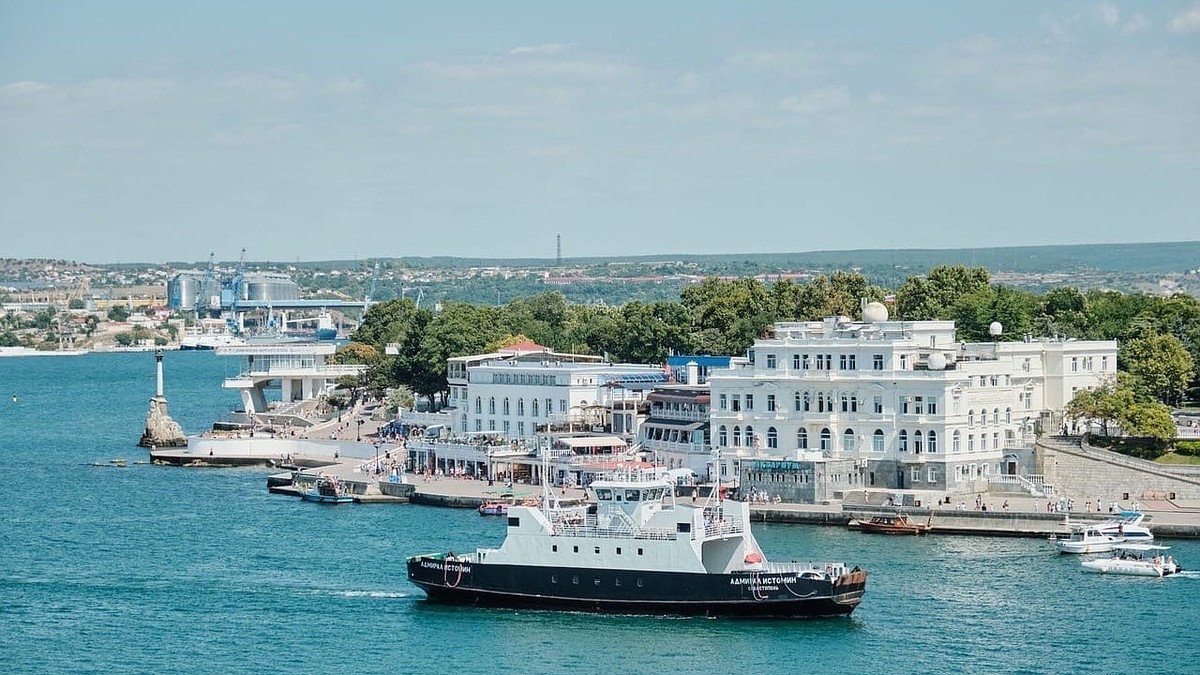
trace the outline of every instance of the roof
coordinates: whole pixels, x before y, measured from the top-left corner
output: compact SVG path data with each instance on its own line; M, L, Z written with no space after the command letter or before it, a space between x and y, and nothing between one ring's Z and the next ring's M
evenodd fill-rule
M525 341L504 347L499 350L502 353L515 353L538 352L546 352L551 350L548 347L542 346L530 341Z
M674 367L684 367L690 362L694 362L699 366L704 367L727 368L734 357L730 356L690 355L678 355L667 357L667 365Z
M584 436L580 437L564 437L555 439L556 444L562 444L571 448L588 447L614 447L627 446L628 444L624 439L614 436Z

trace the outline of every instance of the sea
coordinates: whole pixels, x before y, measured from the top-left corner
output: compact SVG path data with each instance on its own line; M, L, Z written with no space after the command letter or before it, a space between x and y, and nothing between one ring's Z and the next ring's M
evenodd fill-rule
M868 591L862 605L848 619L754 620L645 617L448 607L429 604L405 576L405 556L499 545L505 523L464 510L408 505L318 505L266 492L267 469L178 468L149 465L146 451L136 446L156 383L152 353L112 353L67 357L0 358L0 673L613 673L1200 673L1200 575L1192 572L1161 579L1082 574L1078 557L1059 555L1042 539L950 536L893 539L815 525L755 524L754 530L769 559L841 560L870 570ZM236 374L237 361L206 352L167 352L165 384L170 413L190 433L199 433L238 404L235 393L221 388L223 378ZM1168 541L1181 564L1200 568L1200 541Z

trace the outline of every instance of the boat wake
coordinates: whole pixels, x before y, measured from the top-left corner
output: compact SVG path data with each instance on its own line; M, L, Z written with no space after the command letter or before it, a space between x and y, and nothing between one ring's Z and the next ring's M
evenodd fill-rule
M359 597L376 598L400 598L409 597L410 594L405 592L383 591L367 591L347 590L345 591L334 591L330 594L341 597L357 598Z
M1195 579L1200 579L1200 571L1194 570L1184 570L1170 575L1171 578L1177 577Z

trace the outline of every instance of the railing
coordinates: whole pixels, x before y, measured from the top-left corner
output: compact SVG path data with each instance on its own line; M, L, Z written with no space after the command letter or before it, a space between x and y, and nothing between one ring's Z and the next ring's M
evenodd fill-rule
M782 563L770 562L763 565L761 572L769 574L798 574L806 572L819 572L826 573L835 578L845 573L849 570L843 562L792 562Z

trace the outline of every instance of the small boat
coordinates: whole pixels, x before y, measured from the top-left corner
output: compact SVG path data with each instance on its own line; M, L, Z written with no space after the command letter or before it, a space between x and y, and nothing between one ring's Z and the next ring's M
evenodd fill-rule
M1154 536L1147 526L1141 525L1146 515L1138 511L1121 511L1117 517L1108 520L1095 526L1102 533L1120 538L1127 543L1147 543L1153 541Z
M1088 554L1109 552L1125 541L1121 537L1114 535L1106 534L1094 526L1074 527L1071 532L1064 537L1052 535L1051 540L1059 552L1065 554Z
M508 514L509 504L503 501L489 500L480 505L478 509L481 516L504 516Z
M924 524L912 522L905 514L900 513L893 515L878 515L864 521L858 520L851 524L864 532L873 533L899 535L927 535L931 530L931 518Z
M1114 545L1112 557L1088 560L1081 563L1084 572L1160 577L1176 573L1182 570L1172 557L1163 553L1171 547L1142 543Z
M301 493L303 500L321 503L348 503L353 501L353 496L346 488L341 480L333 476L321 475L313 484L311 488Z

